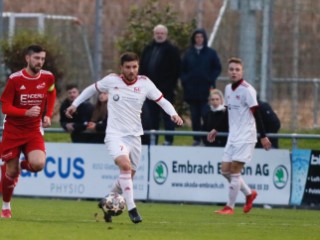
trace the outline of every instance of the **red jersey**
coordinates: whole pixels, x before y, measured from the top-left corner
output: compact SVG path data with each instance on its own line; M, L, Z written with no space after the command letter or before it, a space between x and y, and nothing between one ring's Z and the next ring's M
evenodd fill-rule
M3 112L6 116L4 128L6 132L13 132L16 134L28 134L30 131L39 130L44 111L46 111L46 105L48 94L54 92L54 98L55 96L55 92L54 85L55 79L52 73L41 69L39 73L36 77L30 76L24 69L10 75L3 93L0 100L2 103L2 108ZM39 106L41 109L41 114L37 117L31 117L25 116L25 111L34 106ZM53 108L54 100L50 103L52 110ZM52 113L46 114L51 117Z

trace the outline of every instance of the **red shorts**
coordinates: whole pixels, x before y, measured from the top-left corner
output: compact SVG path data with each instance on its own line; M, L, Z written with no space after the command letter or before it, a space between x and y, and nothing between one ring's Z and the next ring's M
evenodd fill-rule
M34 150L41 150L45 152L45 148L44 139L40 131L33 132L32 134L25 134L27 135L17 137L17 135L11 133L7 133L4 129L3 133L2 142L2 152L1 157L2 155L2 160L5 162L14 158L19 158L22 151L24 154L26 158L28 153Z

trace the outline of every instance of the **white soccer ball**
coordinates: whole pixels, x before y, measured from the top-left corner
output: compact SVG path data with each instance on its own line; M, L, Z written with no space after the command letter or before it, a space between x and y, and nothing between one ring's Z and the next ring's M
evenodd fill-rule
M109 194L104 198L102 206L103 211L104 211L112 215L113 216L117 216L121 214L125 209L126 204L125 200L123 196L117 193L112 192L112 193Z

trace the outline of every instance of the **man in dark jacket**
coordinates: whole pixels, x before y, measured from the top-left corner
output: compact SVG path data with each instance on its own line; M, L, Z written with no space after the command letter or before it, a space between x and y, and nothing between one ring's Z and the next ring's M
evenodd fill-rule
M65 114L66 109L71 105L74 100L79 94L79 90L76 84L68 84L66 87L67 94L67 98L63 101L60 107L60 124L62 128L66 131L70 133L71 138L72 142L77 143L88 143L92 137L92 133L83 132L87 129L87 124L90 120L92 115L93 109L93 105L88 101L81 104L78 108L76 114L74 114L73 118L67 118Z
M281 123L277 115L273 110L269 103L262 101L259 97L257 98L260 110L261 115L265 130L266 133L276 133L280 130L281 124ZM269 138L273 148L279 148L278 139L279 138L273 138L271 137ZM256 145L256 148L263 148L259 140Z
M182 61L181 80L184 90L184 100L189 104L191 113L192 129L194 131L201 131L201 125L202 113L207 103L210 89L216 88L216 80L220 74L222 69L219 58L215 50L207 46L207 35L204 29L198 29L192 34L190 47L184 56ZM201 136L195 136L193 145L196 146L201 144Z
M144 75L151 79L156 86L163 94L165 98L173 104L175 99L175 91L180 73L180 67L181 63L179 50L167 40L168 30L164 25L156 25L153 31L154 37L153 41L144 48L140 62L140 75ZM160 115L162 115L164 123L165 130L175 130L175 126L168 115L164 113L160 107L154 101L146 100L142 110L142 122L144 130L148 130L153 129L158 130L160 126ZM166 135L164 145L172 145L173 140L173 136ZM142 144L149 144L150 140L149 136L145 135L142 138Z

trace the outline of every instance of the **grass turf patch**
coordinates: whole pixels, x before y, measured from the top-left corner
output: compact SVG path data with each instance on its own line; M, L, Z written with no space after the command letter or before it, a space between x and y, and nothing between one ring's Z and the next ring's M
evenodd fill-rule
M248 214L243 214L241 206L237 207L235 215L227 216L216 215L212 212L222 207L214 205L154 203L138 203L138 209L143 218L143 222L139 224L133 224L130 220L126 211L121 215L113 218L113 223L104 223L102 211L97 206L97 201L36 198L21 198L15 197L12 202L12 209L13 219L0 219L0 239L44 239L48 240L53 239L137 239L141 240L164 239L213 239L217 240L236 239L256 240L279 239L283 240L302 239L308 240L320 238L320 230L319 210L287 209L274 208L270 210L257 207Z

